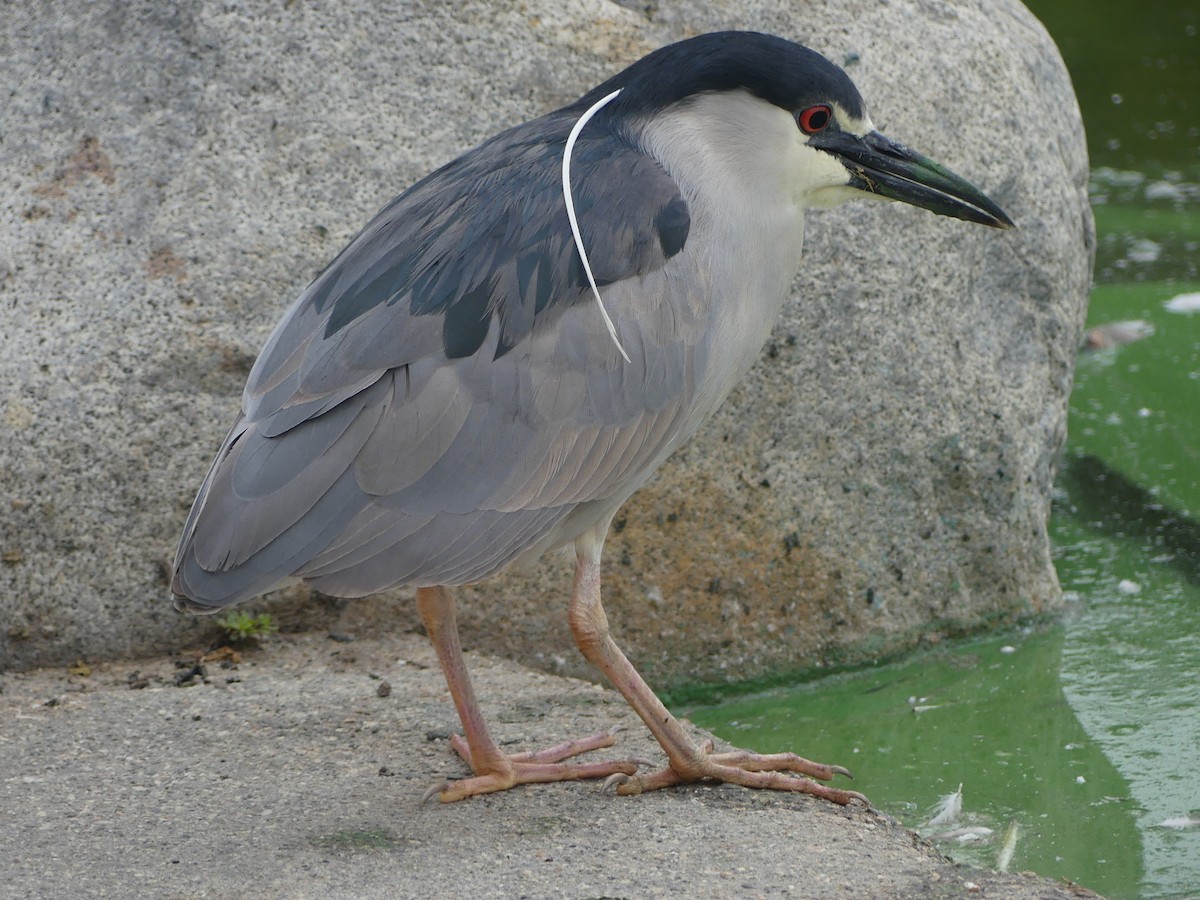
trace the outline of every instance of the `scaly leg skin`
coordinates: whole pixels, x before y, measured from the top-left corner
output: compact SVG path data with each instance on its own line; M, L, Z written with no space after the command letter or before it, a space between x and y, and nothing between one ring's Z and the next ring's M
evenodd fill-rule
M738 784L748 787L808 793L840 805L853 803L870 804L862 793L829 787L810 779L828 780L839 774L851 776L843 767L816 763L790 753L762 755L742 750L714 753L710 741L698 747L653 692L610 637L600 594L600 552L605 532L597 530L578 540L575 585L569 612L572 632L583 655L606 675L650 729L668 756L669 767L646 775L614 774L605 784L615 785L618 794L636 794L677 784L709 780Z
M457 628L453 594L444 586L417 589L418 610L436 651L464 730L465 738L454 736L452 747L471 767L476 776L434 786L426 794L423 801L436 794L442 802L450 802L475 795L505 790L518 784L599 778L633 776L638 765L631 761L613 761L585 764L562 763L563 759L616 743L615 734L611 731L560 744L546 750L509 755L501 752L489 732L479 709L465 665Z

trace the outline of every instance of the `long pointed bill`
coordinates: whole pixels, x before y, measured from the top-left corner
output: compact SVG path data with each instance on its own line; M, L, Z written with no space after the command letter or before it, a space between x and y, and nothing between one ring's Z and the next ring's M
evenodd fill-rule
M810 137L809 145L840 157L850 173L850 187L924 208L936 213L998 228L1013 228L1014 224L998 205L967 181L948 169L919 153L874 131L861 137L845 132L831 129Z

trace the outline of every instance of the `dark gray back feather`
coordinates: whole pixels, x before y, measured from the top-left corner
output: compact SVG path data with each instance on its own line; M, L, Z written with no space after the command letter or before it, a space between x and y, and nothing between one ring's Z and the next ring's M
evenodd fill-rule
M588 283L571 235L562 194L560 169L563 147L574 118L553 114L503 133L422 180L387 205L311 285L274 334L246 386L253 419L272 414L273 403L256 404L266 385L278 383L280 370L297 367L299 395L336 391L339 386L311 378L316 371L332 375L329 356L340 357L341 384L359 381L354 373L395 367L434 352L454 358L473 355L482 344L493 317L501 324L497 356L505 355L532 331L540 314L588 299ZM604 285L653 271L685 246L690 221L686 204L662 168L617 132L585 129L575 145L572 163L573 196L584 242L597 283ZM435 317L440 327L440 343L421 322L413 331L420 341L402 340L385 348L372 341L373 354L358 352L367 337L396 315L401 319ZM292 356L303 345L302 359Z

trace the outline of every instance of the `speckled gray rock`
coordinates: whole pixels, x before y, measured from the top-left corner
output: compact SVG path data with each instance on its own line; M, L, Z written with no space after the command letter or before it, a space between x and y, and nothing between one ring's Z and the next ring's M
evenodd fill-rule
M967 627L1054 607L1058 595L1043 526L1091 265L1083 131L1063 64L1039 24L1014 0L802 3L681 3L644 12L605 2L419 3L370 12L340 4L62 2L13 7L0 27L0 74L10 88L0 115L0 325L6 340L0 363L0 553L0 668L117 654L194 639L203 625L175 614L166 600L165 565L193 494L234 412L248 366L280 311L376 208L417 177L503 126L562 103L659 43L718 27L755 27L793 37L848 65L879 125L964 174L1002 203L1022 228L1006 235L893 205L859 204L812 216L797 290L760 364L709 428L627 507L609 547L608 603L615 631L656 682L744 676L821 664L911 642L929 631ZM463 593L465 642L580 673L564 622L569 565L555 558ZM404 596L351 603L311 602L294 590L280 613L286 625L340 622L370 628L414 621Z

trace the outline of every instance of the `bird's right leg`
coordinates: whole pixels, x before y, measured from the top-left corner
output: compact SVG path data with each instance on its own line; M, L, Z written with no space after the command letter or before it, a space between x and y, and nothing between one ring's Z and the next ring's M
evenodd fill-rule
M609 777L613 775L634 775L638 765L630 761L612 761L584 764L563 764L562 760L615 743L614 732L604 732L580 739L567 741L545 750L509 755L501 751L489 731L479 708L465 664L458 633L453 595L447 587L417 588L417 604L419 613L435 649L464 730L464 737L453 736L452 747L471 767L476 776L436 786L425 797L437 793L441 801L448 802L479 794L501 791L520 784Z
M583 655L606 675L655 736L669 759L668 768L645 775L613 775L619 794L634 794L679 784L708 780L739 784L746 787L808 793L841 805L868 802L862 794L821 784L811 779L829 780L838 774L850 775L843 767L817 763L791 753L761 754L739 749L715 754L710 741L697 745L654 693L609 635L608 622L600 600L600 556L604 530L598 529L577 541L576 581L569 612L570 628Z

